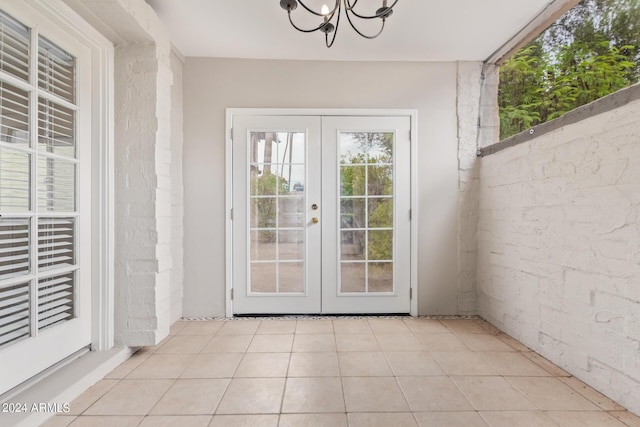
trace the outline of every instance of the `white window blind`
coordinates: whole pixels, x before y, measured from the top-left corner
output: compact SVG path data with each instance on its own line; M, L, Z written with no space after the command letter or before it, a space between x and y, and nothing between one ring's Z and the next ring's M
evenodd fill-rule
M38 265L41 270L71 266L75 263L74 247L75 241L75 223L73 218L40 218L38 221Z
M70 273L62 275L50 277L42 279L38 282L38 328L39 330L73 318L74 316L74 288L75 282L74 277L74 273Z
M28 92L15 87L9 84L0 81L0 140L13 144L25 146L29 144L29 103Z
M75 157L75 112L72 110L42 98L39 98L38 107L38 146L39 150L67 157Z
M75 210L75 183L76 177L75 164L64 160L51 158L43 156L38 156L38 208L43 211L67 212L71 212Z
M69 102L75 102L75 59L69 54L50 41L43 37L39 37L38 60L38 86L42 89L58 96Z
M29 42L30 32L28 28L0 10L0 70L12 75L24 81L28 81L29 75Z
M28 219L0 219L0 279L5 279L29 273L31 252L30 249L30 228Z
M0 348L10 343L29 336L30 334L30 309L29 282L2 288L0 288Z
M23 212L30 210L30 155L27 153L3 147L0 147L0 212Z

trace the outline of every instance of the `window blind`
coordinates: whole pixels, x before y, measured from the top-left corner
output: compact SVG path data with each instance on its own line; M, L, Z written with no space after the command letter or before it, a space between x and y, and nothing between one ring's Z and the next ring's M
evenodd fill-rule
M24 91L4 82L0 82L0 140L6 142L22 146L29 145L29 101L28 92Z
M69 109L42 98L39 98L38 107L38 147L40 151L44 151L68 157L75 157L75 112Z
M74 246L75 240L75 220L72 218L38 218L38 267L41 270L71 266L75 264Z
M75 210L75 183L76 171L75 164L67 161L41 156L38 157L38 205L39 209L44 211L67 212L71 212Z
M12 75L27 82L29 78L29 29L5 13L0 10L0 70Z
M30 265L30 234L29 219L0 219L0 279L4 279L29 273Z
M5 345L30 335L30 313L29 282L7 287L0 288L0 348Z
M14 150L4 147L0 147L0 212L21 212L30 210L30 155L24 152Z
M56 95L70 102L75 102L75 58L53 43L40 35L38 47L38 86L42 89L48 92Z
M37 325L39 330L73 318L74 316L74 273L67 274L40 279L38 283L38 320Z

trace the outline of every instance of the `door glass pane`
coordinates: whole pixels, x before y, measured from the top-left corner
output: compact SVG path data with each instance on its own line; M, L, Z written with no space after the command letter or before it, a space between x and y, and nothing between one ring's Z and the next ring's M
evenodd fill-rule
M305 211L304 202L304 197L281 197L278 198L278 226L284 228L300 228L304 226L304 215Z
M277 292L276 281L276 273L277 263L273 262L274 263L251 263L251 291L255 293L273 293Z
M278 247L279 255L278 259L283 260L297 260L302 261L304 257L304 248L303 244L304 240L304 232L297 230L278 231Z
M30 246L30 232L29 219L20 219L16 218L12 219L4 218L0 218L0 279L4 279L20 275L28 274L30 270L30 257L31 253Z
M30 304L30 284L28 282L18 284L9 286L0 286L0 317L0 349L4 346L30 336L30 319L31 315Z
M75 113L74 111L43 98L39 98L38 105L38 149L50 153L72 158L76 156L75 125Z
M369 292L393 292L393 263L389 262L384 263L368 263L368 288Z
M251 195L276 195L276 178L272 171L272 164L254 164L250 166Z
M368 222L369 228L393 228L393 198L384 198L372 197L368 199Z
M305 164L305 134L301 132L273 132L251 131L249 135L249 162L250 250L251 262L250 281L250 291L258 293L304 292L305 202L306 169Z
M366 262L359 262L357 263L341 263L341 292L366 292Z
M250 237L251 259L256 261L271 260L276 260L276 241L274 238L275 231L271 230L262 230L260 231L250 231Z
M366 231L341 231L340 253L342 260L365 260L366 236Z
M38 266L40 270L44 270L67 267L75 265L75 222L74 218L38 218Z
M9 149L4 147L0 147L0 211L5 212L22 212L29 211L31 203L30 202L30 155L26 153Z
M339 134L340 172L340 257L341 261L340 292L393 292L394 202L394 159L393 155L394 137L393 132L344 132Z
M285 292L300 293L304 291L304 263L302 262L282 262L278 264L279 274L279 292Z
M344 229L355 228L357 229L366 227L366 213L365 208L366 198L342 198L340 202L341 215L340 218L340 227Z
M24 81L28 81L29 75L29 46L30 30L24 25L0 10L0 70L10 74Z
M250 205L250 225L252 229L257 228L261 229L268 228L274 228L276 225L276 198L272 197L256 197L251 199Z
M72 212L75 210L76 181L76 164L63 160L51 158L43 156L38 156L38 207L41 211Z
M347 166L341 165L340 170L340 188L342 196L365 196L366 176L366 166Z
M38 86L42 89L58 96L70 102L75 102L75 58L61 48L44 37L39 36L38 41Z
M39 280L38 285L38 321L37 325L39 330L70 320L75 317L75 303L74 299L75 289L75 273L71 272L66 274L49 277Z
M0 139L1 141L23 146L27 146L29 143L29 93L4 82L0 82Z
M368 240L367 244L368 250L368 260L392 260L393 230L372 230L368 232Z
M372 196L375 195L393 195L393 166L384 166L368 165L367 171L368 195Z

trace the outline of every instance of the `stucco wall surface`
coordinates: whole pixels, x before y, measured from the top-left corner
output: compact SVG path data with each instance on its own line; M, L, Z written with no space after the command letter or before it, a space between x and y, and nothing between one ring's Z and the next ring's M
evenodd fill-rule
M183 221L184 210L183 195L183 167L182 163L183 145L183 111L182 78L183 59L173 51L171 57L171 70L173 77L173 84L171 88L171 161L170 167L171 183L171 254L172 262L170 292L170 324L182 318L183 288L183 236L184 232Z
M576 376L636 413L640 412L640 123L640 100L586 119L483 158L480 165L480 196L478 250L479 315Z
M187 58L184 67L184 115L185 259L184 316L225 316L225 261L225 215L224 207L225 175L225 109L230 107L261 108L351 108L418 109L418 229L418 281L419 293L418 307L420 314L458 314L458 140L456 108L458 73L457 63L347 62L219 59L213 58ZM479 66L463 69L477 76L466 80L472 85L479 84ZM475 120L463 120L475 126Z

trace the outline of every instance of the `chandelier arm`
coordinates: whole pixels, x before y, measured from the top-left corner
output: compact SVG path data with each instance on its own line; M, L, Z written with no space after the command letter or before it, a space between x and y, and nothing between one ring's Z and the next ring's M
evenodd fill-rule
M288 14L289 20L292 26L297 30L304 33L311 33L317 31L322 28L325 24L325 23L322 24L315 28L311 29L304 29L297 26L293 21L291 17L291 11L288 11Z
M359 30L356 27L353 23L351 19L348 11L345 11L345 13L349 22L349 23L354 30L358 34L364 38L369 39L374 39L379 36L382 32L384 28L386 19L382 19L382 24L380 30L374 35L369 36L369 35L364 34Z
M339 28L339 24L341 13L341 5L339 2L338 9L338 15L335 27L335 31L333 33L332 38L330 44L329 42L329 38L328 33L325 33L325 39L327 48L330 48L333 44L336 38L337 33Z
M334 12L339 8L340 0L336 0L336 3L333 9L326 15L317 12L313 10L309 7L304 4L302 0L298 0L298 3L305 9L309 12L317 16L323 17L328 16L330 15L332 19Z
M355 6L357 4L358 0L354 0L352 5L349 0L346 0L345 9L348 10L352 10Z
M359 0L355 0L353 4L351 4L349 0L345 0L347 5L346 7L346 11L351 11L352 14L357 17L363 19L370 19L381 18L385 16L389 11L393 9L396 4L397 4L398 0L395 0L391 6L390 6L382 12L371 16L361 15L354 11L353 8L357 2Z

